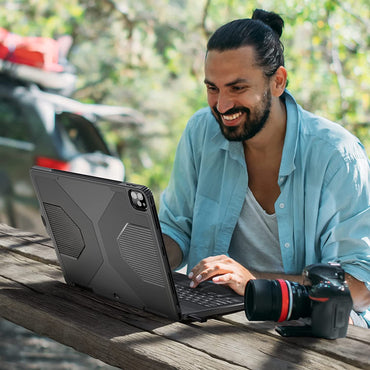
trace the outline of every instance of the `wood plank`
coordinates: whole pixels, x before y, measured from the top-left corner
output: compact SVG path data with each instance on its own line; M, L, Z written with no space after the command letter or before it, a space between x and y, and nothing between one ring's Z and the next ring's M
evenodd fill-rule
M362 328L349 325L346 338L339 338L334 340L330 340L308 337L281 338L286 342L296 344L301 348L306 348L325 355L329 354L335 359L346 362L359 368L365 368L370 369L370 340L369 329ZM244 313L241 312L225 316L221 319L234 325L239 325L248 329L264 333L268 333L272 336L279 337L279 335L275 330L276 323L266 322L251 322L247 320Z
M243 312L226 316L222 320L231 326L219 325L219 321L211 320L205 324L193 324L184 328L183 324L177 323L171 323L167 320L109 301L77 288L65 287L59 267L51 269L45 265L32 262L13 255L14 260L5 261L2 257L2 264L0 271L15 277L22 277L22 284L29 284L32 289L37 285L37 289L45 293L51 289L54 295L65 300L70 300L86 308L97 307L99 311L113 318L120 317L125 323L196 348L201 348L204 352L216 357L221 353L223 358L225 353L229 360L242 365L254 367L266 361L266 354L274 359L274 350L279 346L285 350L279 350L276 365L280 367L290 366L296 361L292 359L292 353L296 358L304 357L301 363L306 367L308 363L317 368L328 365L332 368L343 367L343 362L360 367L369 367L369 339L366 329L349 327L347 338L342 338L335 341L318 340L317 338L280 338L273 328L275 323L261 322L248 322ZM46 240L39 236L0 225L0 245L5 250L11 250L36 262L46 262L55 259L54 251L50 248L50 240ZM245 340L243 335L248 338L249 363L245 362ZM53 251L53 258L45 258L45 249ZM239 338L236 345L230 345L235 338ZM24 272L24 263L30 271L26 274ZM43 283L39 285L35 276L39 277ZM311 362L310 355L317 359ZM211 342L216 344L209 350ZM34 276L30 280L25 276ZM276 343L270 342L273 337ZM304 348L304 356L301 349L296 348ZM12 236L7 236L8 231ZM355 341L351 344L348 340ZM266 335L270 337L267 341Z
M33 259L57 265L58 263L55 251L50 238L33 233L18 230L4 224L0 224L0 247L10 249L13 251Z
M303 368L316 369L355 369L364 365L360 362L355 364L336 358L332 351L328 351L326 354L314 351L306 347L298 346L296 341L289 342L284 338L268 336L233 326L215 320L211 320L204 324L195 323L190 327L186 327L181 330L173 326L165 327L158 327L154 332L175 340L181 340L181 343L186 343L209 353L222 353L222 357L228 360L248 368L272 368L276 369L295 368L299 369ZM317 343L322 340L316 339ZM200 326L202 333L200 336Z
M49 337L59 342L72 347L81 352L86 353L111 365L126 368L165 369L242 369L240 367L222 360L214 358L203 352L174 341L170 341L156 334L144 331L120 321L116 320L62 299L55 298L51 300L48 296L41 295L33 290L0 277L0 308L1 316L39 334Z
M52 247L52 243L49 237L38 234L34 232L26 231L15 228L12 227L3 223L0 223L0 234L3 234L7 236L14 236L18 238L19 239L23 239L29 241L31 241L35 243L44 244L50 247Z
M0 271L7 277L19 283L47 296L49 301L72 302L84 310L97 310L96 315L102 314L110 318L146 331L182 344L189 348L199 350L213 358L226 358L228 362L251 368L258 368L267 363L274 362L274 368L285 368L289 367L300 368L300 366L317 369L322 368L353 368L335 359L336 354L329 350L327 354L314 352L308 347L303 350L295 345L296 341L293 338L292 343L278 336L256 331L239 324L235 326L231 324L211 320L207 323L186 325L179 323L174 323L143 312L139 312L118 303L109 301L77 288L68 287L60 282L64 281L58 267L47 265L34 261L13 253L7 253L1 257Z

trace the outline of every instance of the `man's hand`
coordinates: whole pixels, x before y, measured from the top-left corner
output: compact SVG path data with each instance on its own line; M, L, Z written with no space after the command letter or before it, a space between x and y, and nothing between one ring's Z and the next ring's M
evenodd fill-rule
M247 269L226 255L219 255L206 258L199 262L191 271L188 276L191 280L190 286L195 288L197 286L203 281L210 280L217 284L222 284L228 286L240 295L244 295L246 285L249 280L256 278Z
M364 283L358 280L351 275L346 272L345 276L351 295L353 302L353 309L358 312L362 312L366 310L370 307L370 292L367 288Z

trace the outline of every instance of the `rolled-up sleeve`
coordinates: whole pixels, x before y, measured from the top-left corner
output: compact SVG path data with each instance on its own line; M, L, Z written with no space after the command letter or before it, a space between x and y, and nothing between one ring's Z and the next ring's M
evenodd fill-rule
M183 255L183 261L181 268L186 262L189 251L192 228L194 200L196 189L196 172L194 156L190 133L191 129L191 120L184 131L180 140L176 151L174 163L169 183L161 196L159 216L162 232L172 238L181 248Z
M318 221L318 230L321 234L322 263L335 260L340 263L345 271L364 283L370 288L370 164L365 152L359 146L359 150L352 150L350 157L342 157L333 159L326 177L327 181L322 188L321 203Z

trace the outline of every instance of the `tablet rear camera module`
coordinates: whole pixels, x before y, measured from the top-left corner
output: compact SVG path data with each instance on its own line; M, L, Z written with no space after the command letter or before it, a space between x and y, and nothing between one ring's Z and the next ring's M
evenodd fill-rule
M144 195L139 191L134 190L130 190L129 193L130 200L133 207L138 210L145 211L147 208L147 204Z

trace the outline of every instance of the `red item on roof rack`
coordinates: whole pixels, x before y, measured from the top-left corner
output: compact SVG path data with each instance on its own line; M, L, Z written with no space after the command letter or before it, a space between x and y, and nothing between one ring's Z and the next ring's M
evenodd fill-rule
M0 27L0 73L16 79L37 84L41 88L64 95L69 96L74 92L77 77L75 73L75 68L67 61L67 56L73 41L71 36L65 35L60 37L56 40L45 37L25 37L12 33L5 29Z
M13 63L26 65L52 72L59 72L63 71L63 65L58 64L59 56L59 48L58 41L47 37L25 37L10 32L3 28L0 28L0 59L2 59Z

